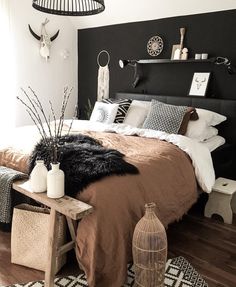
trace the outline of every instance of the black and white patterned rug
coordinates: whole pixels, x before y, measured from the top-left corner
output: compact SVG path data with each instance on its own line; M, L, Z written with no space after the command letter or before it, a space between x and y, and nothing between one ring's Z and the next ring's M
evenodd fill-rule
M164 286L167 287L208 287L208 284L204 280L198 273L185 258L181 257L176 257L167 261L166 265L165 282ZM77 277L73 276L69 276L55 279L55 287L87 287L86 275L82 274ZM127 270L127 283L122 287L129 287L133 286L134 282L134 273L132 264L129 264ZM25 284L17 284L11 286L13 287L44 287L44 281L38 281L36 282L32 282ZM106 287L112 287L110 286L103 286Z

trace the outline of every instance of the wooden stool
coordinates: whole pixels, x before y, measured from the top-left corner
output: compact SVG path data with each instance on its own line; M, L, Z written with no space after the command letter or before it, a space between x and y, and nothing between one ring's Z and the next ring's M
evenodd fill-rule
M214 214L220 215L223 219L225 223L232 224L233 216L233 212L236 213L236 200L235 196L233 196L236 191L236 181L220 177L216 181L213 187L212 191L209 195L209 198L207 203L205 207L205 210L204 215L209 218Z
M55 261L57 256L60 256L65 253L74 248L75 250L76 240L76 221L91 213L93 209L93 207L85 203L71 197L65 196L61 198L55 199L48 198L46 193L33 193L31 189L28 181L21 181L13 182L13 189L37 201L38 202L51 208L50 215L50 224L48 232L49 243L48 250L48 264L45 271L45 287L54 287L55 267ZM56 236L55 232L58 222L58 214L63 214L66 218L70 234L72 240L64 245L57 249L55 242Z

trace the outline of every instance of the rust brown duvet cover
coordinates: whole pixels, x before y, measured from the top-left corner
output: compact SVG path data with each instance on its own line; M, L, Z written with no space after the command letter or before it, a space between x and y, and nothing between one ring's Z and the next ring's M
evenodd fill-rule
M157 206L156 213L165 226L174 221L180 219L197 199L197 185L193 168L189 156L173 144L156 139L138 137L134 136L125 136L113 133L87 132L86 134L100 140L105 147L113 148L118 150L126 155L125 159L137 167L139 171L139 175L109 176L91 184L78 195L78 199L90 204L94 207L94 212L81 220L78 226L77 239L77 259L87 275L89 287L120 287L125 283L127 263L132 260L132 236L135 225L144 213L144 205L148 202L155 202ZM8 166L23 171L27 171L27 159L28 155L14 152L8 149L0 150L0 165Z

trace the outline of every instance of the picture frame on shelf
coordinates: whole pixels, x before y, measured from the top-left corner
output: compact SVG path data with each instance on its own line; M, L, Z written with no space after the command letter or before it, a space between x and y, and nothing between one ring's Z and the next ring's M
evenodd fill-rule
M211 73L209 72L195 72L193 76L193 77L189 93L189 96L200 96L205 97L206 95L207 90L210 78Z

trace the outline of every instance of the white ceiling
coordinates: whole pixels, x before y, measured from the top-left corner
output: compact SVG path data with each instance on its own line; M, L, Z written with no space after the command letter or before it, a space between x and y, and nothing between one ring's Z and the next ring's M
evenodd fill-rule
M75 28L80 29L103 26L122 23L141 21L157 19L176 16L187 15L211 12L225 10L236 9L236 0L145 0L104 0L105 2L106 8L104 12L98 15L78 17L70 17L70 20L75 27Z

